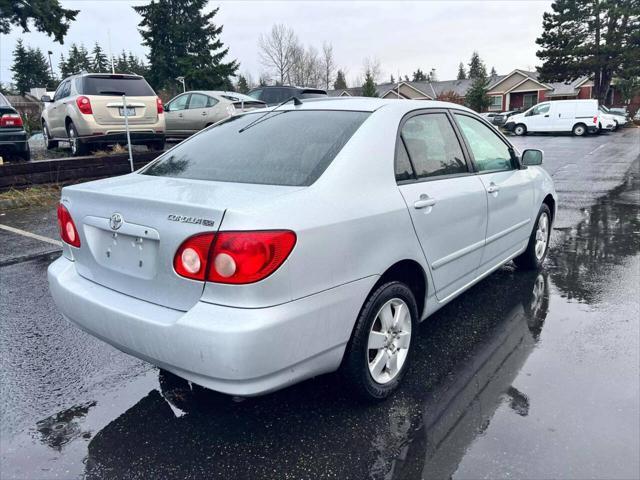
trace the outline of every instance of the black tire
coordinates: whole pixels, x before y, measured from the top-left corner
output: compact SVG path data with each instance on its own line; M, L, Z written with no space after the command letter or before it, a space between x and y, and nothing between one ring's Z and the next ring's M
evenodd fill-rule
M43 132L43 136L45 144L46 149L49 150L53 149L58 147L59 143L59 142L55 140L51 140L48 128L46 124L43 120L42 124Z
M25 146L25 150L18 153L18 158L23 161L29 161L31 160L31 156L30 147L28 143L28 141Z
M163 151L165 147L165 143L164 139L159 141L149 142L147 145L148 149L152 151Z
M418 312L417 305L413 294L409 287L400 282L394 281L382 285L370 294L361 310L357 320L342 363L341 372L348 387L360 398L368 401L384 399L397 389L410 364L413 347L417 334ZM410 314L411 334L406 359L395 376L386 383L379 383L374 380L369 369L369 350L368 345L369 335L376 321L377 316L383 306L392 299L400 299L407 305Z
M84 155L88 152L88 148L86 144L82 143L78 138L78 134L73 122L69 122L67 126L67 133L71 149L72 156L80 156Z
M540 269L546 257L548 252L551 229L551 213L549 207L543 203L540 209L526 249L523 253L514 259L515 264L520 268L528 270L536 270ZM542 254L536 253L536 249L538 241L538 235L539 227L542 215L546 215L547 222L546 235L546 240Z
M582 123L579 123L573 126L572 132L574 136L585 136L587 133L587 129L586 125Z
M525 125L523 124L517 124L514 128L514 130L513 131L516 136L523 136L527 134L527 129Z

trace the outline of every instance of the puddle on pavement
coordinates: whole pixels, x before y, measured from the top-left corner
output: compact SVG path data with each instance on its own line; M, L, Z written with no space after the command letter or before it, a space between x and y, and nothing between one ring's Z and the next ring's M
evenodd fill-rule
M638 180L634 180L591 207L584 221L562 235L541 273L522 272L505 266L422 324L413 366L399 392L389 400L371 406L354 403L334 375L320 377L271 395L238 401L193 387L169 374L153 370L116 391L104 392L96 401L76 406L36 422L29 436L20 436L4 447L3 468L6 476L84 476L88 478L363 478L481 478L514 477L545 478L574 477L631 478L640 476L638 384L638 286L640 239Z

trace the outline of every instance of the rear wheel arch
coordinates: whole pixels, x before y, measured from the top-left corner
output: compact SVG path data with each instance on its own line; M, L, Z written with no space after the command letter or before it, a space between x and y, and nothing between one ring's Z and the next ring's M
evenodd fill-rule
M406 259L395 263L384 272L372 288L367 297L385 283L396 281L406 284L412 292L415 298L418 309L418 319L422 318L425 306L425 301L427 290L427 276L422 266L414 260Z

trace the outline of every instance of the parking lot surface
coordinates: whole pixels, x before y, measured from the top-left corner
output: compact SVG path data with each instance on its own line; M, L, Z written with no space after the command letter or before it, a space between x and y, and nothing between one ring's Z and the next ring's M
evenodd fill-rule
M511 137L517 148L541 148L546 152L544 167L555 177L560 208L545 269L538 273L523 272L506 265L421 324L413 364L400 391L387 401L366 405L352 401L336 375L323 376L263 397L237 400L200 389L110 347L67 323L57 312L48 293L46 270L56 251L55 245L0 228L0 416L0 478L293 478L384 479L399 478L640 478L640 340L638 287L640 280L640 128L630 128L618 133L583 138L543 136ZM54 206L0 212L0 224L46 237L57 238Z

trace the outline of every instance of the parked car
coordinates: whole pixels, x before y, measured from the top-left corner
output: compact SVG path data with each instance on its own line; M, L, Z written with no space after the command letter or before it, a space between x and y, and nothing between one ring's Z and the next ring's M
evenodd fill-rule
M292 97L296 97L300 99L324 97L327 97L327 92L321 89L289 86L263 86L252 90L247 94L251 97L264 102L269 106L274 106Z
M501 133L468 108L452 103L355 98L300 102L284 105L278 110L235 115L185 140L142 169L127 175L63 188L58 213L64 255L49 266L48 275L52 296L64 316L104 341L201 386L229 394L243 396L259 395L340 368L350 387L365 398L385 398L399 385L415 348L418 323L511 259L522 268L538 269L544 262L557 205L552 178L541 167L542 151L526 150L520 155Z
M502 126L507 122L510 117L519 113L520 113L520 110L509 110L511 111L507 111L496 114L491 120L493 124L498 126Z
M24 128L22 118L19 113L10 103L4 95L0 92L0 156L14 157L18 159L27 161L30 160L30 150L28 140L28 136Z
M48 149L57 147L59 141L69 142L73 156L87 153L94 146L118 143L126 143L125 122L125 106L121 95L126 95L131 144L143 144L154 150L164 149L165 131L164 111L162 102L142 76L123 74L83 73L66 78L60 83L53 98L45 94L41 99L45 105L42 114L43 135Z
M556 100L537 104L521 114L512 115L504 126L505 129L519 135L524 135L530 132L571 132L577 136L583 136L589 133L598 133L600 123L605 128L613 128L613 123L605 119L599 123L600 113L597 100Z
M258 108L265 108L267 104L252 97L238 93L222 91L194 91L180 94L165 105L166 135L170 137L187 137L206 127L232 115L252 110Z
M613 123L613 131L617 130L620 126L624 126L628 121L627 115L620 112L610 109L603 105L600 105L599 107L601 114L608 116Z
M479 114L481 117L490 122L492 121L493 117L494 117L500 113L498 112L484 112Z

